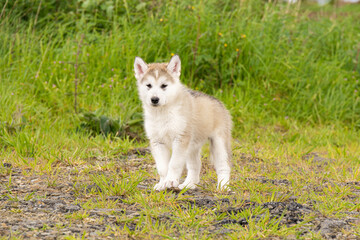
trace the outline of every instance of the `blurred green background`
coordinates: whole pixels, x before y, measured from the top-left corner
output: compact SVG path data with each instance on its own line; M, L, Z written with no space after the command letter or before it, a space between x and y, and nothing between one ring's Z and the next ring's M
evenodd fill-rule
M137 95L136 82L133 73L133 62L136 55L148 62L168 61L174 53L179 54L182 61L182 81L188 86L215 96L224 102L231 112L234 122L234 136L238 137L253 129L274 124L286 129L294 125L320 127L334 126L356 133L360 126L359 84L360 20L360 5L343 5L336 3L320 6L316 4L298 2L294 4L277 1L254 0L250 1L211 0L207 1L73 0L66 1L56 0L1 0L0 47L0 145L7 149L22 149L24 142L37 142L25 148L27 153L31 152L32 145L41 146L40 139L46 144L58 141L64 142L87 136L110 135L128 139L143 139L141 105Z

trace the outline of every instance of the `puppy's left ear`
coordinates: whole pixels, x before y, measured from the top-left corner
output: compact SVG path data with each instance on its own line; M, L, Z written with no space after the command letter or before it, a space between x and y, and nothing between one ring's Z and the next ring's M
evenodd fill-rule
M167 68L171 75L172 75L178 78L180 77L181 66L181 62L179 57L178 55L174 55L171 59L167 66Z
M145 62L144 60L139 57L136 57L134 63L135 78L139 81L141 80L145 73L148 68L148 66Z

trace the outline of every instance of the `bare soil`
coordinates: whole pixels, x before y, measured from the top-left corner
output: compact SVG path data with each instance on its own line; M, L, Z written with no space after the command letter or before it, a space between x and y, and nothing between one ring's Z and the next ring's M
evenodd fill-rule
M114 202L111 206L84 210L83 204L96 197L88 193L95 191L101 191L100 187L93 183L89 182L87 178L81 178L81 170L75 166L62 167L55 175L44 174L40 175L25 169L16 168L9 163L4 163L3 168L8 169L10 174L0 174L0 236L16 236L28 239L50 239L61 238L65 236L72 236L81 237L85 231L88 239L107 238L117 237L108 229L112 227L122 227L125 223L118 221L118 216L127 215L129 219L140 214L141 210L135 204L129 204L123 196L108 196L106 200L110 200ZM195 206L199 208L210 209L220 206L221 211L216 210L215 214L224 216L222 219L207 227L200 229L200 231L211 232L219 236L234 231L226 227L232 224L247 226L249 219L244 218L235 220L229 216L254 208L267 209L271 219L279 219L279 226L284 225L290 227L303 222L305 216L314 215L313 219L299 226L299 237L310 232L319 232L326 239L360 239L350 231L356 225L360 224L360 212L356 211L344 213L346 217L341 219L333 218L327 218L314 209L311 202L307 204L299 204L296 197L289 197L286 201L270 202L260 204L244 199L235 199L233 194L229 193L226 197L220 198L214 197L201 190L192 190L185 193L187 198L179 203L181 208L189 209ZM271 180L264 177L259 177L245 180L286 186L292 184L287 180ZM138 188L146 194L155 182L155 178L139 183ZM161 215L154 220L171 223L175 217L173 212ZM359 190L360 182L345 183L354 191L355 196L359 196ZM71 217L73 213L87 214L85 219ZM252 216L251 219L257 221L263 218L264 212L260 214ZM130 229L135 228L136 223L129 221L126 226ZM329 162L316 156L313 161ZM129 159L138 157L136 151ZM179 193L177 190L172 192L176 197Z

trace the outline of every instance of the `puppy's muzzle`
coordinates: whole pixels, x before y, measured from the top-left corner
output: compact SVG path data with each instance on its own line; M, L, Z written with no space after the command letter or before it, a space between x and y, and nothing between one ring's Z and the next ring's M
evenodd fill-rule
M159 102L159 98L157 97L152 97L151 100L151 102L153 106L157 106Z

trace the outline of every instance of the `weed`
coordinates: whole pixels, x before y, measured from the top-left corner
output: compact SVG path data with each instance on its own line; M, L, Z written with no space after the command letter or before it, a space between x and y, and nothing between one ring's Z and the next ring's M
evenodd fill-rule
M89 217L89 214L85 211L76 211L78 212L74 212L70 214L66 215L66 219L67 218L74 220L83 220Z
M144 178L142 173L140 172L135 173L137 174L132 174L124 173L120 174L117 176L111 176L110 178L103 175L92 175L91 177L93 182L99 187L98 190L101 194L112 196L121 196L128 195L134 192L136 187Z

